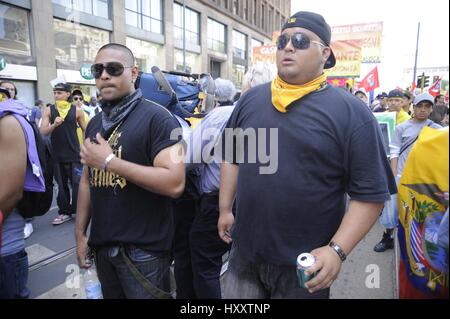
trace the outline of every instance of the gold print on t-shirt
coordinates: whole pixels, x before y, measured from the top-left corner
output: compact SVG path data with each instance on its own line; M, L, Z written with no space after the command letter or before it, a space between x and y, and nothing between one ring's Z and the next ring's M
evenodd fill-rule
M116 193L116 188L119 187L122 189L126 188L127 183L126 179L116 174L110 172L95 168L91 168L90 187L113 187L115 195ZM114 154L117 158L122 159L122 145L118 145L119 140L123 132L118 132L119 125L113 132L108 140Z

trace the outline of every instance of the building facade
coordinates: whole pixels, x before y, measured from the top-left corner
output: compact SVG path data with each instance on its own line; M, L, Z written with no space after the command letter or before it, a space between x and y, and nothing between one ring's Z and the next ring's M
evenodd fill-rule
M37 97L47 102L54 101L50 81L58 77L65 77L66 81L91 96L96 95L95 83L90 74L89 69L99 48L109 42L121 43L131 48L135 55L137 64L141 71L149 73L152 66L156 65L165 70L175 70L196 73L209 73L214 76L231 79L240 88L244 73L251 63L251 48L271 42L273 32L279 30L290 14L290 0L88 0L0 0L0 79L11 79L18 87L19 97L30 106Z

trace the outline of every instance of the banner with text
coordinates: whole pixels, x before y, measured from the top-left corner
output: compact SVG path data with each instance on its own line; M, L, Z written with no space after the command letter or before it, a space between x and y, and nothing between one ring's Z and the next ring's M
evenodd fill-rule
M332 42L337 41L353 40L358 42L361 47L361 63L377 63L381 62L381 47L383 27L383 22L372 22L374 23L369 23L349 25L339 26L332 27Z
M272 44L268 44L270 45L266 45L258 47L254 47L253 50L252 59L252 63L254 64L258 62L265 62L273 64L277 65L276 64L276 53L277 49L276 45Z
M326 74L331 77L360 77L361 53L362 49L358 41L350 40L343 40L341 41L333 41L331 44L334 54L336 58L336 66L330 70L326 71Z

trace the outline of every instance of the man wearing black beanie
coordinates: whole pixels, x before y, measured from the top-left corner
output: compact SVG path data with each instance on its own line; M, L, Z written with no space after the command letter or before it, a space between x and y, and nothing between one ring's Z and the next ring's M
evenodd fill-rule
M233 244L224 291L224 298L288 298L292 299L329 298L329 289L339 274L342 262L375 223L385 200L396 191L395 181L387 160L378 123L361 100L347 92L328 85L324 69L331 68L337 63L331 47L331 29L322 16L311 12L298 12L287 21L277 42L277 59L278 75L273 82L253 88L238 103L228 123L223 138L224 152L221 173L219 234L224 241ZM306 272L317 275L303 286L299 284L296 273L296 258L303 253L312 253L315 262ZM276 161L268 166L264 158L246 162L254 154L262 154L273 139L277 153ZM266 136L276 130L276 137L270 136L270 142L254 143L242 136L243 132L258 130L258 137L265 128ZM237 210L235 221L232 210L235 197ZM351 199L346 212L346 193ZM241 156L233 156L239 151Z

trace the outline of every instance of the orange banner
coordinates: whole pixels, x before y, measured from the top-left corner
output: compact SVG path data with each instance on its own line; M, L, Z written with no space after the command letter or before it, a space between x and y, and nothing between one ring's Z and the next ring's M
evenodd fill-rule
M352 40L358 42L361 47L361 63L377 63L381 62L381 47L383 27L383 22L375 22L373 23L369 23L349 25L339 26L332 27L332 41Z
M330 70L326 71L326 74L331 77L360 77L361 53L362 49L358 41L348 40L350 41L332 41L331 46L336 58L336 66Z
M276 45L272 44L268 44L270 45L266 45L258 47L254 47L253 50L252 59L252 63L254 64L258 62L264 62L271 63L276 65L276 55L277 49Z

